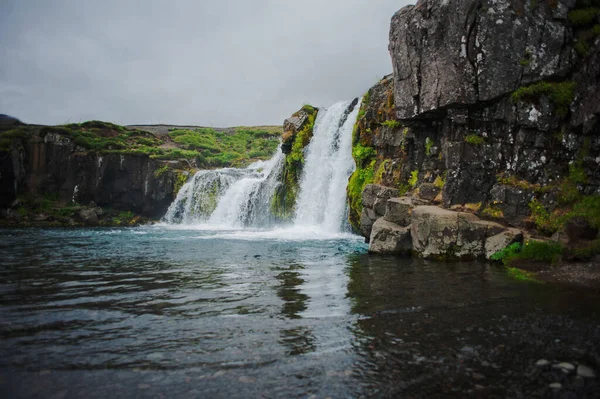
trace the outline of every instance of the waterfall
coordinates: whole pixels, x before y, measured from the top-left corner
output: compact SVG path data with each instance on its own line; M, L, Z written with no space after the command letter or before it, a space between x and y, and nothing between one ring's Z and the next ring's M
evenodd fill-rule
M284 157L279 147L274 157L267 161L258 161L244 169L228 168L213 170L203 170L196 173L180 190L176 198L169 208L163 219L167 224L206 224L218 227L243 227L247 226L266 227L271 223L269 209L270 201L277 187L282 169Z
M204 225L210 229L225 229L249 227L256 228L272 228L277 221L270 212L271 202L280 184L285 159L280 147L271 160L256 162L244 169L229 168L199 171L180 190L175 200L168 209L163 221L170 224ZM346 191L348 180L355 167L352 155L352 131L359 109L356 98L353 102L340 102L327 109L321 108L316 119L312 138L305 151L305 161L298 194L293 229L308 232L332 234L348 231Z
M338 102L326 110L320 110L314 128L313 137L306 150L304 171L300 184L300 191L297 203L295 225L316 228L327 232L334 233L347 230L347 211L346 190L348 179L354 170L355 165L352 155L352 132L359 109L356 100L352 102Z

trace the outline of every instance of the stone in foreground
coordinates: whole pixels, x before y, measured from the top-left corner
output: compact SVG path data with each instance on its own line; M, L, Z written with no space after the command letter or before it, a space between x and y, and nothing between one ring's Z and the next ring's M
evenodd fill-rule
M379 218L374 224L371 233L369 249L369 253L382 254L407 255L411 253L412 247L412 243L410 227L403 227L387 221L383 218Z

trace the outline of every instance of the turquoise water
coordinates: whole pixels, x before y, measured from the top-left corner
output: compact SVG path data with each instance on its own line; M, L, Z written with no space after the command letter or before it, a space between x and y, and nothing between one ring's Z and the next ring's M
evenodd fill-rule
M501 334L504 324L542 314L564 315L586 320L593 312L573 293L511 279L501 268L481 263L438 264L417 260L369 256L361 237L286 229L269 231L192 229L157 226L127 229L36 229L0 230L0 391L3 397L330 397L393 396L406 390L449 389L439 370L456 370L457 354L464 345L489 347L513 342ZM523 321L522 339L531 333L528 321ZM455 378L453 372L449 375L462 387L470 383ZM583 323L583 328L596 325L592 321Z

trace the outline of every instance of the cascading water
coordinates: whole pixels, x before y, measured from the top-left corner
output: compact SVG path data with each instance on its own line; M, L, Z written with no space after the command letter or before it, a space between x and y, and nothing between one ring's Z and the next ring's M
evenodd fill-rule
M261 228L272 227L276 221L270 210L271 201L281 181L281 176L284 164L284 156L279 148L273 158L268 161L257 162L244 169L229 168L199 171L193 178L182 187L163 219L168 224L202 224L209 228L222 229L246 227ZM347 231L347 212L346 189L348 179L355 167L352 155L352 131L358 112L357 100L350 102L340 102L327 109L320 109L313 131L313 137L305 152L305 160L296 207L294 222L294 229L330 234Z
M300 226L317 228L323 231L334 233L344 230L347 225L346 217L347 211L346 190L348 179L354 170L355 165L352 155L352 131L359 109L355 102L343 102L337 103L325 111L320 111L315 124L313 137L306 150L304 170L300 185L300 191L297 203L295 225Z
M215 170L205 170L197 172L192 179L181 188L175 200L169 208L163 220L170 224L206 224L218 227L242 227L246 226L263 227L268 226L270 222L269 204L277 186L283 163L284 157L279 147L274 157L267 161L259 161L252 164L245 169L227 168Z

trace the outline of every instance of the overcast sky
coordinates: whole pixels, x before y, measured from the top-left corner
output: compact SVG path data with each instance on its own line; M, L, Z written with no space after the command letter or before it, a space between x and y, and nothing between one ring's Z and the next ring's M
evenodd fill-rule
M137 1L113 0L92 1L74 0L0 0L0 111L30 123L58 124L96 119L125 124L146 123L193 124L219 126L278 124L305 103L324 106L361 95L380 78L392 71L390 58L387 50L389 23L394 12L413 1L393 0L141 0Z

